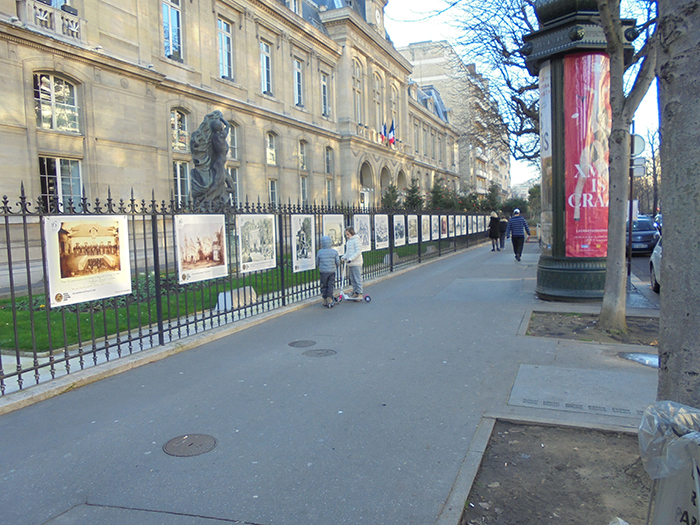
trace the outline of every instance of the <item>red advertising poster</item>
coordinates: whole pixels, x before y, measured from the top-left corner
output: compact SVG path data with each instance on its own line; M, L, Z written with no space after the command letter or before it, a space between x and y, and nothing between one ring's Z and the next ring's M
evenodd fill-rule
M606 257L607 251L608 206L609 202L608 185L608 165L609 157L608 140L611 128L611 110L609 102L609 58L603 53L581 53L565 56L564 63L565 114L565 135L566 249L566 257Z

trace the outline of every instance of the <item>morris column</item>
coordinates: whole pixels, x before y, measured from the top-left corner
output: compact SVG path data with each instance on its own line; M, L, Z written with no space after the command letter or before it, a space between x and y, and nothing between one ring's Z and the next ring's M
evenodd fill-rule
M611 127L611 111L609 101L609 64L604 33L597 21L599 17L596 0L543 0L536 2L535 9L541 29L523 37L524 45L521 50L531 75L539 75L540 97L541 179L542 204L541 229L541 255L538 265L536 291L539 297L549 300L600 300L604 291L608 232L608 139ZM623 20L623 29L634 26L635 20ZM626 52L633 51L630 43Z

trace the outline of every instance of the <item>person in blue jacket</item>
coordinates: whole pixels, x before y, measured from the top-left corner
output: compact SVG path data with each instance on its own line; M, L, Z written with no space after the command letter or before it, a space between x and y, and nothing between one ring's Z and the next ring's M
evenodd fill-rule
M506 238L513 237L512 242L516 260L520 261L521 259L523 248L525 241L525 234L526 232L529 239L530 233L529 227L525 218L520 215L520 210L517 208L513 210L513 215L508 223L506 231Z
M320 274L320 278L321 294L323 298L323 305L330 308L334 305L334 299L333 297L336 272L340 262L339 253L332 247L332 242L330 236L321 236L321 249L318 250L316 257L316 264Z

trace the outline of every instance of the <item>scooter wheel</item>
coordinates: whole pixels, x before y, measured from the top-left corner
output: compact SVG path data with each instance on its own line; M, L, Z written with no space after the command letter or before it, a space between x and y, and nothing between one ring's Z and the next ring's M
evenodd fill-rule
M364 301L368 303L371 301L371 297L369 295L365 295L364 297Z
M336 300L338 303L342 302L343 298L343 296L341 295L339 296L338 296Z

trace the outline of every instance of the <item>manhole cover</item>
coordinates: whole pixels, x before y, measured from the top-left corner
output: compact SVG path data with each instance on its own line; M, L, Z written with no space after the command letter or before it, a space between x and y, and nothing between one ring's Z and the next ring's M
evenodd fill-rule
M302 355L309 357L324 357L336 355L337 353L336 351L328 349L316 349L310 350L302 353Z
M309 340L297 340L299 341L294 341L287 344L291 347L300 348L307 348L315 345L316 343L315 341Z
M217 442L215 438L211 436L199 434L190 434L174 438L169 441L163 446L163 450L169 455L179 457L188 457L200 455L208 452L215 448Z
M659 368L659 359L658 355L653 354L632 352L630 353L619 353L618 355L623 358L654 368Z

